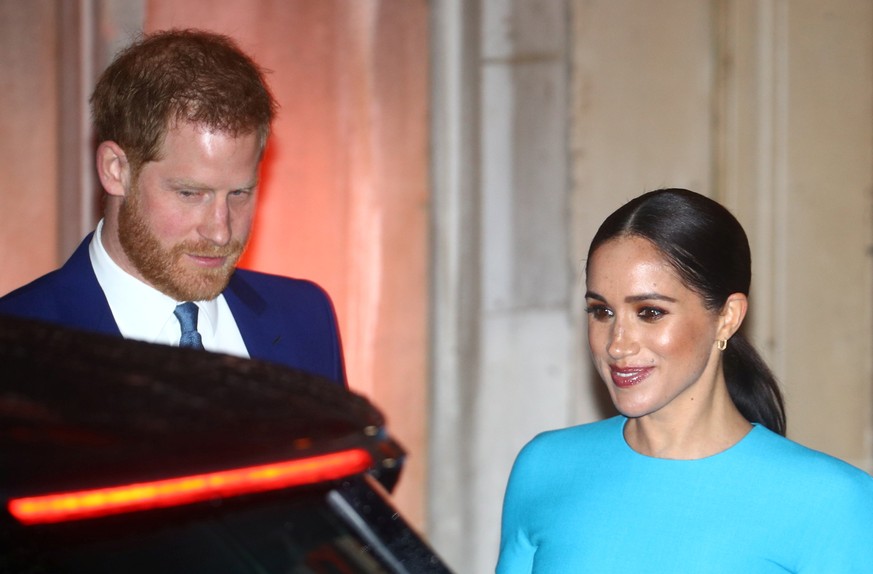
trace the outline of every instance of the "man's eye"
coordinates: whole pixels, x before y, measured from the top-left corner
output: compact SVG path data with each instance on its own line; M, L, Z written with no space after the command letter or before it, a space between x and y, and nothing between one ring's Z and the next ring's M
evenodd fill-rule
M230 192L229 197L238 202L245 202L252 197L253 193L253 189L238 189Z
M652 307L645 307L638 312L638 316L647 321L656 321L662 317L667 313L663 310L658 308Z
M608 307L601 305L589 305L586 309L586 313L596 320L601 321L606 320L612 317L613 315L612 311Z

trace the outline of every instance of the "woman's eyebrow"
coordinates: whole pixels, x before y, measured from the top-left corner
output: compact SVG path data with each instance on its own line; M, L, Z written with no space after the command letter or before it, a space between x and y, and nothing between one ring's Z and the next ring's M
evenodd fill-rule
M604 302L607 300L602 296L592 291L587 291L585 295L586 300L587 299L593 299Z
M626 297L625 301L629 303L646 301L651 300L663 301L675 303L677 299L658 293L645 293L643 294L635 295Z
M677 299L658 293L645 293L643 294L629 296L625 298L625 302L631 303L654 300L659 301L663 301L675 303ZM593 291L587 291L585 295L585 299L592 299L604 302L606 301L605 297Z

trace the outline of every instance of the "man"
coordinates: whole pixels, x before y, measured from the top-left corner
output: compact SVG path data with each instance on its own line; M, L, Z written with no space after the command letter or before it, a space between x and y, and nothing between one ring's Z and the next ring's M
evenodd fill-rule
M345 383L342 354L333 308L326 294L314 283L235 269L250 234L257 198L260 166L276 106L260 68L227 37L196 30L173 30L146 36L120 53L100 78L90 101L97 139L96 169L105 194L104 217L64 266L0 298L0 313L23 316L76 328L164 344L191 346L279 363Z

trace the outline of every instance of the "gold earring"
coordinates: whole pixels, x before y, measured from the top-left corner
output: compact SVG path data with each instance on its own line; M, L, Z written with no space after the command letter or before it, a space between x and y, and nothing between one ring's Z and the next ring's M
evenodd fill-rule
M718 340L717 341L717 348L721 351L722 351L726 350L727 346L727 340L725 339L720 339Z

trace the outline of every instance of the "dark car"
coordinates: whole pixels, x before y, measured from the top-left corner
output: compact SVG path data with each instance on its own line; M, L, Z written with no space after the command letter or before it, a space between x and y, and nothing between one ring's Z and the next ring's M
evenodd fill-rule
M384 417L364 398L316 377L259 361L83 333L18 319L0 317L0 494L0 572L93 573L181 572L236 573L446 573L448 569L394 508L388 495L400 476L404 450L386 434Z

